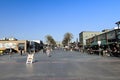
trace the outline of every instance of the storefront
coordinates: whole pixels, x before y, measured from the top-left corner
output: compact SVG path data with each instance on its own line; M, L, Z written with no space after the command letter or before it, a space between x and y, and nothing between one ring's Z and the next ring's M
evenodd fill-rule
M29 42L26 40L11 40L5 41L7 40L1 40L0 43L0 50L3 50L11 48L17 51L18 53L21 49L25 52L29 51L28 50Z

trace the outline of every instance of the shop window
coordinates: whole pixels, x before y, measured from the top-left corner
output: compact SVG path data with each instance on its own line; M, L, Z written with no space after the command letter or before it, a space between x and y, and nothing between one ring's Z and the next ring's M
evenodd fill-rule
M24 50L25 46L25 43L19 43L18 46L19 51L20 50Z

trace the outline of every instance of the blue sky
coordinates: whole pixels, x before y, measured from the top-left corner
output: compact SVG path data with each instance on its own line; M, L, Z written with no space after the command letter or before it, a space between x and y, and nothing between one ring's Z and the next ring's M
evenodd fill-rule
M120 0L0 0L0 38L7 37L16 37L17 39L24 40L43 40L44 42L46 34L47 35L51 35L56 41L62 41L65 33L68 32L72 33L74 37L73 41L74 40L79 37L79 33L82 31L100 31L104 29L111 29L117 25L114 23L120 20Z

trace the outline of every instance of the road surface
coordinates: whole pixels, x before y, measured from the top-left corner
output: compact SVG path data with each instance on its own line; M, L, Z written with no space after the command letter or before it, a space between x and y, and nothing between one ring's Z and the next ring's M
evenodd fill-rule
M120 58L112 57L104 57L96 55L89 55L85 53L70 51L55 50L51 53L52 55L53 56L49 57L47 55L40 52L35 54L34 57L34 62L31 64L26 64L27 55L20 56L22 55L19 54L15 54L10 57L11 56L7 55L0 56L0 80L120 80Z

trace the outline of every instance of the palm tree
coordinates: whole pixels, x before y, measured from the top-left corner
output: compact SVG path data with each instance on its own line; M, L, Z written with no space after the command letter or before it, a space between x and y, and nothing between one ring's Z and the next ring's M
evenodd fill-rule
M56 44L56 43L52 36L51 35L47 35L46 37L45 35L46 41L48 44L48 45L53 46L57 45Z
M66 34L65 32L64 38L62 42L63 45L66 46L64 45L69 45L69 44L73 37L73 34L68 32Z

